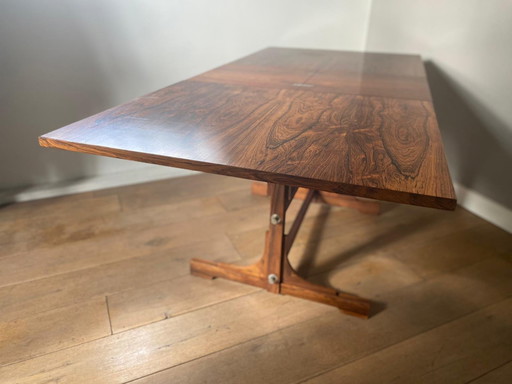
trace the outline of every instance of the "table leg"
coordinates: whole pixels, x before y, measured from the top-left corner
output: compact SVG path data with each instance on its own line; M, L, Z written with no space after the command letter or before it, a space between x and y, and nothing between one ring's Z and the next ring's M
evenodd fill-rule
M271 292L290 295L319 302L337 307L344 312L356 316L368 318L370 310L370 301L351 294L343 293L331 288L311 283L299 276L289 263L288 254L309 206L317 192L313 190L308 190L303 203L288 234L284 233L287 208L297 192L297 188L290 187L285 185L269 184L269 190L271 197L270 224L267 232L263 256L257 263L247 266L241 266L225 263L196 259L191 260L191 274L200 277L213 279L219 277L264 288Z

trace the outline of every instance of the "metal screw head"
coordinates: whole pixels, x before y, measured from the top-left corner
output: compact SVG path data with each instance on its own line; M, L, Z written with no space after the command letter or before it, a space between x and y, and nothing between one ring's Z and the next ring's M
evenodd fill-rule
M269 274L271 275L268 275L268 282L271 284L276 284L278 281L279 280L277 275L273 274Z
M277 214L272 214L270 220L273 225L276 225L280 223L281 221L281 219L279 215Z

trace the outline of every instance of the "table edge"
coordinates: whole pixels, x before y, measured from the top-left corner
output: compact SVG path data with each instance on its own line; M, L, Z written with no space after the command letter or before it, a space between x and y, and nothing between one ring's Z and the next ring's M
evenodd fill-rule
M138 152L100 146L84 144L80 144L62 140L57 140L43 135L38 138L39 146L76 152L110 157L159 165L185 169L228 176L313 189L330 192L398 203L447 210L454 210L457 204L456 198L433 196L401 191L383 189L374 187L332 182L259 170L249 169L226 165L198 161Z

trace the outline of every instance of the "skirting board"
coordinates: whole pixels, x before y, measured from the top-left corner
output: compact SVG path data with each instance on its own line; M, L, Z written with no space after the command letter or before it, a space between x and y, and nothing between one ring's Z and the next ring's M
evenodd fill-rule
M66 195L86 192L154 181L198 173L193 171L181 169L158 166L149 166L131 171L127 171L86 178L72 181L61 182L47 185L43 185L0 192L0 206L5 204L35 200Z
M164 167L151 166L131 171L99 176L73 181L33 187L17 190L6 191L0 194L0 205L8 203L21 202L97 190L147 182L193 174L193 171ZM459 205L508 232L512 233L512 211L482 195L457 183L455 187Z
M512 233L512 210L505 207L473 190L467 188L455 182L455 187L458 203L460 205L469 211L489 222L497 226L510 233Z

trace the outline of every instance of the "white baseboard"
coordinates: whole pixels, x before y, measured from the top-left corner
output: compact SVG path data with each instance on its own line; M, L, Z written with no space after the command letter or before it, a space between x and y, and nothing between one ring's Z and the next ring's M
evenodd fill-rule
M79 193L122 186L142 183L193 174L198 172L181 169L165 167L149 166L134 170L115 173L76 180L56 183L12 190L7 190L0 193L0 205L8 203L22 202L27 201Z
M467 188L457 183L456 182L455 188L459 206L460 205L469 211L499 227L512 234L512 210L505 207L488 198L473 190Z
M136 170L87 178L79 180L58 183L8 191L0 192L0 204L27 201L91 191L121 186L142 183L197 173L193 171L173 168L151 166L146 168L141 168ZM512 211L475 191L456 183L455 187L459 205L508 232L512 233Z

